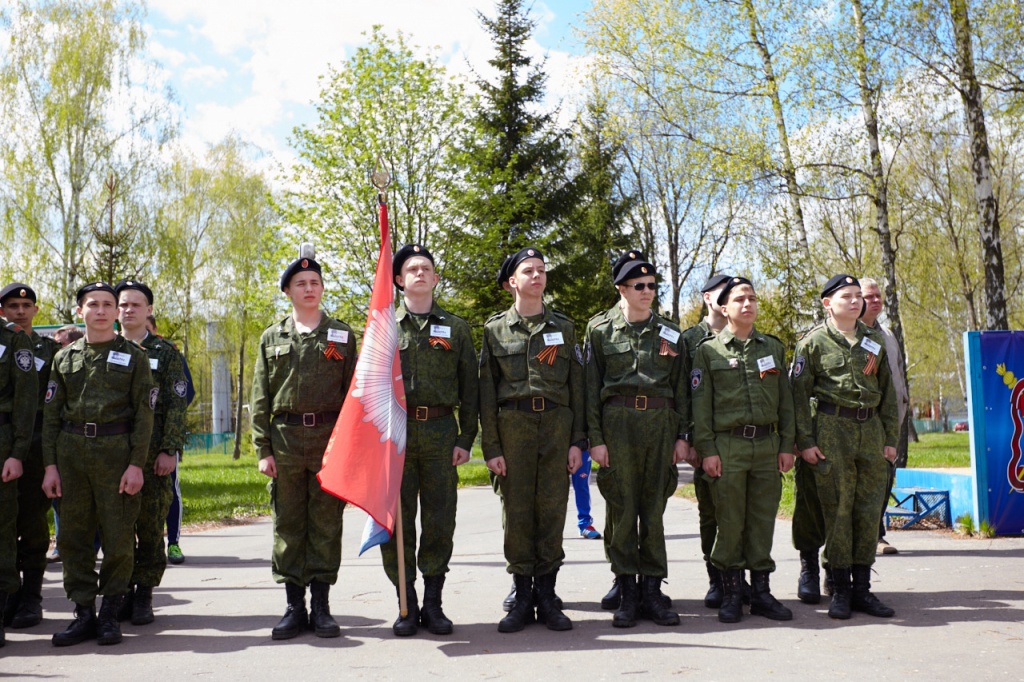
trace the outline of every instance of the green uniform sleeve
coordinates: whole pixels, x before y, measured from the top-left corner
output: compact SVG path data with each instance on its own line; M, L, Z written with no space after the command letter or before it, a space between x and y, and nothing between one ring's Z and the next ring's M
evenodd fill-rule
M584 356L585 364L586 393L585 397L587 430L591 447L605 445L602 428L602 415L601 392L603 384L603 357L601 353L601 336L596 325L590 323L587 330Z
M815 376L815 359L812 355L813 347L806 338L797 343L795 352L793 369L791 373L792 391L795 419L796 443L799 450L805 450L816 445L810 401L814 390Z
M691 393L689 380L690 368L690 360L684 344L677 344L681 351L676 358L669 376L672 387L676 406L675 410L678 416L677 435L681 435L690 432L692 417Z
M692 370L693 382L697 384L692 391L693 439L699 455L703 458L719 456L716 445L713 419L714 413L714 395L713 376L709 370L710 364L705 347L698 347L694 357Z
M55 357L52 367L44 403L42 442L44 466L57 466L57 439L62 427L62 418L63 408L66 401L66 392L63 374L59 370L59 359Z
M339 412L343 403L348 394L358 358L358 354L356 344L355 333L346 325L348 333L348 337L346 358L351 360L346 363L343 372L343 392L342 403L338 407Z
M129 464L143 468L148 458L154 423L154 409L160 388L155 386L150 369L148 356L143 350L133 348L132 352L136 365L133 372L131 390L131 404L133 408L133 420L132 431L129 437L130 451Z
M12 360L6 363L9 367L9 380L13 386L11 418L13 427L13 441L11 456L20 461L24 462L28 460L32 439L39 396L38 381L30 337L23 332L16 332L9 347L6 352L12 355Z
M171 348L165 353L166 359L166 367L163 373L160 394L165 410L163 426L163 431L159 445L159 452L173 453L184 448L185 439L187 402L186 401L187 386L181 356L175 349Z
M796 419L792 388L789 377L785 372L779 377L778 412L778 428L780 436L780 453L792 453L796 440ZM777 367L785 367L785 351L780 345L775 360Z
M471 334L468 325L464 324L457 325L458 332L460 353L458 363L459 401L459 422L460 432L456 442L457 447L470 451L478 433L478 427L480 411L479 396L479 377L477 365L477 357Z
M270 438L270 401L268 381L268 373L265 346L266 337L264 334L258 347L250 398L253 444L260 460L273 455Z
M888 358L879 358L877 375L878 383L882 396L879 406L879 414L885 433L885 447L898 447L900 429L899 408L896 397L896 393L889 365Z
M573 419L571 443L576 443L587 438L586 417L586 380L584 366L579 360L583 353L576 353L579 349L575 329L571 324L568 330L570 346L573 350L573 356L570 360L569 385L569 405L573 412Z
M479 378L480 418L482 438L482 447L485 460L490 460L503 456L498 430L497 384L500 379L500 370L494 357L490 350L491 343L489 330L485 326L481 351Z

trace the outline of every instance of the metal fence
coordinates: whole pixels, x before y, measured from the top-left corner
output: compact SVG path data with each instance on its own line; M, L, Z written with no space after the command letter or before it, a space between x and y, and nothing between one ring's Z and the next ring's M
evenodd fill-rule
M187 451L205 451L210 452L219 449L225 454L233 451L234 433L230 432L224 433L193 433L189 434L184 449Z

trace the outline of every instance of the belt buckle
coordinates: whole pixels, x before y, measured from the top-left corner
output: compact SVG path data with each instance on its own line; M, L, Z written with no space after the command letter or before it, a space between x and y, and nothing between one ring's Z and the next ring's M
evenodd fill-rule
M754 425L743 425L743 437L749 439L753 439L756 437L756 433L757 427Z
M429 417L428 416L428 412L429 408L426 406L416 406L414 415L414 419L418 421L427 421Z
M302 425L305 427L312 427L316 425L316 413L302 413Z
M84 423L84 436L87 438L95 438L97 435L97 423Z
M537 412L541 412L545 410L545 401L544 397L535 397L537 396L531 398L531 407L532 411Z
M636 395L634 403L634 408L639 411L646 411L648 408L648 397L644 395Z
M862 408L858 407L856 411L856 419L859 421L865 421L869 419L871 415L870 412L871 408Z

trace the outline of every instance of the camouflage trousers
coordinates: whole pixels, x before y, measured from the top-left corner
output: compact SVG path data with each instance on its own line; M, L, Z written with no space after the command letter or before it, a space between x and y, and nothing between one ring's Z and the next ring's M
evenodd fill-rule
M129 435L105 436L94 438L60 432L57 441L57 465L61 480L62 496L59 503L61 526L57 547L62 559L65 592L69 599L77 603L91 603L98 594L117 596L128 591L133 568L134 528L140 511L141 494L129 495L119 492L120 482L130 460ZM97 526L100 533L103 555L99 573L95 572L96 553L94 542Z
M37 421L37 431L33 438L28 460L23 463L23 476L18 479L17 546L17 568L18 572L31 571L44 571L47 564L46 554L49 547L49 530L47 516L51 503L42 489L44 470L42 459L42 442L40 428Z
M775 433L760 438L748 439L725 433L717 435L715 441L722 463L722 476L710 479L710 487L716 511L717 533L711 556L712 563L721 570L744 569L755 571L775 571L775 564L771 557L774 530L782 489L781 475L778 469L779 434Z
M140 512L135 528L135 544L134 567L131 583L147 587L156 587L160 585L167 563L166 547L164 541L164 527L173 496L172 482L170 475L158 476L153 470L158 453L151 453L144 469L144 485L141 492Z
M5 483L0 482L0 591L10 593L17 591L21 583L17 567L17 552L18 480ZM0 462L0 467L5 462L11 450L13 442L13 427L9 424L0 427L0 453L5 453Z
M498 414L498 430L506 466L506 475L497 477L505 512L504 550L508 573L529 576L542 576L553 572L561 566L564 556L562 544L570 484L567 461L572 425L572 411L562 406L542 412L529 412L504 408Z
M878 537L878 528L882 504L886 489L889 466L883 455L884 433L880 419L876 416L864 422L820 413L815 418L816 442L826 459L818 463L815 470L815 478L826 531L825 554L830 565L836 568L844 568L854 565L870 565L874 563Z
M273 524L272 574L277 583L291 583L305 587L314 580L332 585L336 582L341 559L341 542L344 502L323 490L317 476L322 467L323 455L334 427L333 422L307 427L274 422L271 427L271 442L278 476L268 483Z
M678 415L671 409L656 409L640 411L627 407L606 405L603 409L603 431L608 449L609 466L599 468L597 475L598 488L606 502L606 538L605 547L614 575L635 574L664 578L668 572L663 519L667 501L674 491L678 481L673 462L673 451L677 433Z
M401 489L401 496L405 577L406 581L415 581L417 560L420 573L425 576L438 576L446 574L452 554L456 519L458 474L452 463L453 450L458 434L458 426L454 414L437 419L426 421L407 420L407 443ZM393 584L398 585L398 557L397 532L381 548L384 570ZM416 552L416 527L417 505L421 516L418 558Z

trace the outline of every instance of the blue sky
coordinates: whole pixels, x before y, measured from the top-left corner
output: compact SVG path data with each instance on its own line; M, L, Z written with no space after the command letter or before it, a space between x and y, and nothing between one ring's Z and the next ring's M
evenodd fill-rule
M476 10L493 16L494 0L383 0L364 2L353 0L243 0L149 0L149 54L162 65L182 107L182 142L199 153L233 131L266 150L277 161L288 164L292 159L287 140L293 127L314 121L314 112L309 103L318 96L317 78L331 65L340 65L363 40L362 34L378 23L389 33L403 31L412 45L437 48L440 61L454 71L466 73L468 63L478 70L485 69L492 47L476 16ZM535 0L530 14L538 23L530 51L547 59L549 97L556 100L570 93L577 79L571 74L580 57L571 29L590 5L590 0Z

